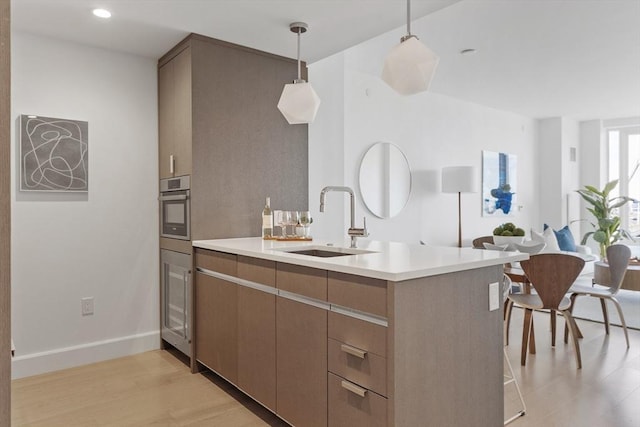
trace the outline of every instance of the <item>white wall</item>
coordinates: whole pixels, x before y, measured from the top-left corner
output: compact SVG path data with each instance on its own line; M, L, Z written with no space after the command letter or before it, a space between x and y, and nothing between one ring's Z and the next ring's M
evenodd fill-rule
M544 222L553 226L562 219L562 205L561 201L562 193L562 171L561 167L562 139L562 118L541 119L538 124L539 128L539 165L545 164L545 178L540 181L540 216Z
M20 377L143 351L159 346L157 179L157 105L156 60L149 59L13 32L12 37L12 115L15 120L21 113L88 121L89 194L51 194L19 192L15 149L11 159L14 176L12 214L12 332L17 351L13 364L13 377ZM81 317L80 298L95 297L95 315ZM12 131L15 138L15 121Z
M392 91L379 77L385 53L397 42L396 34L386 34L363 43L335 56L310 65L310 80L323 101L317 119L309 128L310 162L309 169L311 186L309 205L314 217L313 236L332 240L346 236L349 212L327 200L326 211L343 211L343 217L337 220L318 213L318 189L325 185L347 185L354 189L358 197L356 217L357 226L362 226L362 216L366 216L371 239L413 242L424 241L430 244L455 246L457 242L457 196L440 192L440 174L443 166L475 165L480 175L482 150L507 152L518 156L518 205L523 206L510 220L527 230L538 222L537 124L534 120L429 92L404 98ZM377 219L363 205L358 186L358 169L360 160L368 148L377 141L393 142L406 153L412 172L412 191L409 202L399 215L391 219ZM462 194L463 244L468 246L473 238L488 234L506 218L481 217L481 194ZM334 153L343 153L343 161L333 161L326 156L311 156L313 152L320 152L326 146ZM344 104L336 108L326 105L325 98L336 99L342 89ZM333 129L332 138L329 142L324 136Z
M580 148L579 123L571 119L563 118L563 124L562 151L561 155L562 163L561 167L563 176L562 183L563 199L566 203L561 204L563 207L562 218L560 222L555 224L549 224L557 229L569 224L573 234L577 240L581 240L580 227L579 222L572 221L579 221L581 216L580 205L580 197L575 191L581 188L580 181ZM575 160L571 160L571 150L575 149Z
M325 186L332 185L343 185L344 179L345 165L343 139L345 122L344 87L344 74L334 72L344 68L344 54L337 54L315 64L309 71L319 78L313 80L313 86L317 93L322 93L321 105L315 120L309 127L309 153L308 158L309 166L309 209L312 213L313 222L311 230L312 235L333 239L341 238L348 225L348 214L343 214L344 208L348 206L346 195L340 194L328 194L326 200L326 209L324 213L319 213L320 193ZM328 223L335 224L332 228L321 226ZM324 165L332 165L325 169Z
M607 171L608 153L605 135L601 120L590 120L579 123L580 131L580 179L581 187L585 185L589 185L601 188L606 183L607 177ZM587 231L593 231L589 221L581 222L580 233L582 237ZM581 218L588 219L593 217L586 209L586 203L581 200ZM594 253L599 253L598 245L590 238L588 243Z
M557 117L539 120L539 161L540 169L544 171L544 175L540 181L540 215L541 223L536 228L541 229L543 222L557 229L569 224L576 239L580 234L580 226L577 222L571 223L581 217L579 197L575 190L580 189L580 171L581 153L579 137L579 125L576 121L566 118ZM575 149L575 160L571 160L571 149Z

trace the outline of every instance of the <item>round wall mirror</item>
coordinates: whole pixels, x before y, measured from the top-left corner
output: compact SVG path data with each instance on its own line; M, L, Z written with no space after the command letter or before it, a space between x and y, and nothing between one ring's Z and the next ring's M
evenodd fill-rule
M408 201L411 189L411 172L406 156L396 145L384 142L378 142L369 148L363 157L360 165L359 178L360 191L366 207L376 216L382 218L390 218L398 214L404 207Z

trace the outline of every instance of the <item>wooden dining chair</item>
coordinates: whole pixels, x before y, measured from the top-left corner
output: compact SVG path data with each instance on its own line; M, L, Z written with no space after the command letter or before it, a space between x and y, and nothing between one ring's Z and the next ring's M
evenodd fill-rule
M612 301L617 310L626 339L627 348L629 348L629 340L627 328L621 306L615 296L619 291L627 271L631 254L630 248L624 245L619 244L609 246L606 252L610 275L610 283L606 284L590 283L591 284L579 283L575 283L569 290L571 305L570 311L572 312L578 296L588 296L599 298L601 305L606 334L609 335L609 320L606 302L607 300ZM565 326L565 342L568 331ZM582 335L578 329L578 335L581 339Z
M516 265L509 264L505 266L505 273L510 277L513 282L518 283L519 288L521 293L530 293L530 284L523 270ZM546 243L542 242L528 242L530 243L516 244L513 245L517 251L531 255L539 253L546 247ZM532 323L530 334L529 346L535 353L535 337ZM505 318L507 322L507 329L510 324L510 313L507 306L505 304ZM555 346L555 331L552 335L552 345ZM551 317L555 316L555 312L551 311ZM508 335L505 339L508 345ZM551 322L554 326L553 318Z
M493 244L494 242L493 236L484 236L473 239L472 243L472 247L476 249L486 249L483 245L484 242L488 243Z
M525 310L524 317L521 358L521 365L525 366L534 310L540 310L545 309L560 312L564 317L573 341L577 366L578 370L582 367L579 343L577 339L577 326L571 314L571 300L565 295L584 267L585 261L580 257L563 253L545 253L533 255L527 260L520 261L522 268L528 280L536 292L530 294L522 293L509 295L508 317L513 304L520 306ZM552 329L555 329L555 316L552 316ZM531 353L535 354L535 349L531 348ZM568 342L566 335L564 343Z

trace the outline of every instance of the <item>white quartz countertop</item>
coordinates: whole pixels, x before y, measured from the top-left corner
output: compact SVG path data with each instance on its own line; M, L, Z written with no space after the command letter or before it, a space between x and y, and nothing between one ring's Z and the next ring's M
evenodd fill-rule
M325 258L291 253L287 250L306 249L325 249L343 251L349 251L349 241L334 243L322 241L283 242L252 237L193 241L194 247L280 262L393 281L400 281L496 265L528 259L528 254L516 252L507 252L466 248L441 247L395 242L372 241L359 238L357 251L367 251L353 255Z

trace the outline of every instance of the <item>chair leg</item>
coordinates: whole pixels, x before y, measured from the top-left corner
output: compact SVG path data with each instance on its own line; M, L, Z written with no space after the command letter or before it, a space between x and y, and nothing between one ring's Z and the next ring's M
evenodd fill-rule
M504 354L504 360L508 370L509 375L505 375L504 387L513 382L520 400L522 406L522 410L517 413L503 422L505 426L520 417L525 415L526 411L526 405L521 392L520 388L513 372L513 370L506 351L506 348L503 348Z
M575 356L577 365L577 370L582 368L580 348L577 336L577 325L574 319L569 310L565 310L561 312L565 318L566 324L569 326L569 330L571 334L574 345Z
M625 336L627 347L628 348L630 347L628 333L627 327L621 306L615 297L611 297L609 298L613 303L617 310L623 329Z
M555 347L556 343L556 315L556 311L552 309L550 311L551 337L551 343L552 347Z
M532 315L533 313L531 309L526 308L524 314L523 333L522 340L521 361L521 365L525 366L526 363L527 349L530 337L530 333L532 322Z
M603 298L599 298L603 315L603 319L605 327L606 334L609 335L610 331L609 317L605 299Z
M570 296L571 304L569 308L569 313L573 314L573 309L574 309L577 298L580 295L575 293ZM565 321L564 338L564 342L568 344L568 327L566 322ZM583 336L580 329L576 324L577 337L579 338L583 338Z
M505 327L504 325L504 339L505 345L509 345L509 330L510 326L511 316L513 305L513 301L507 299L506 302Z
M535 332L534 326L535 326L533 318L533 310L530 324L529 337L529 353L532 354L536 354Z

